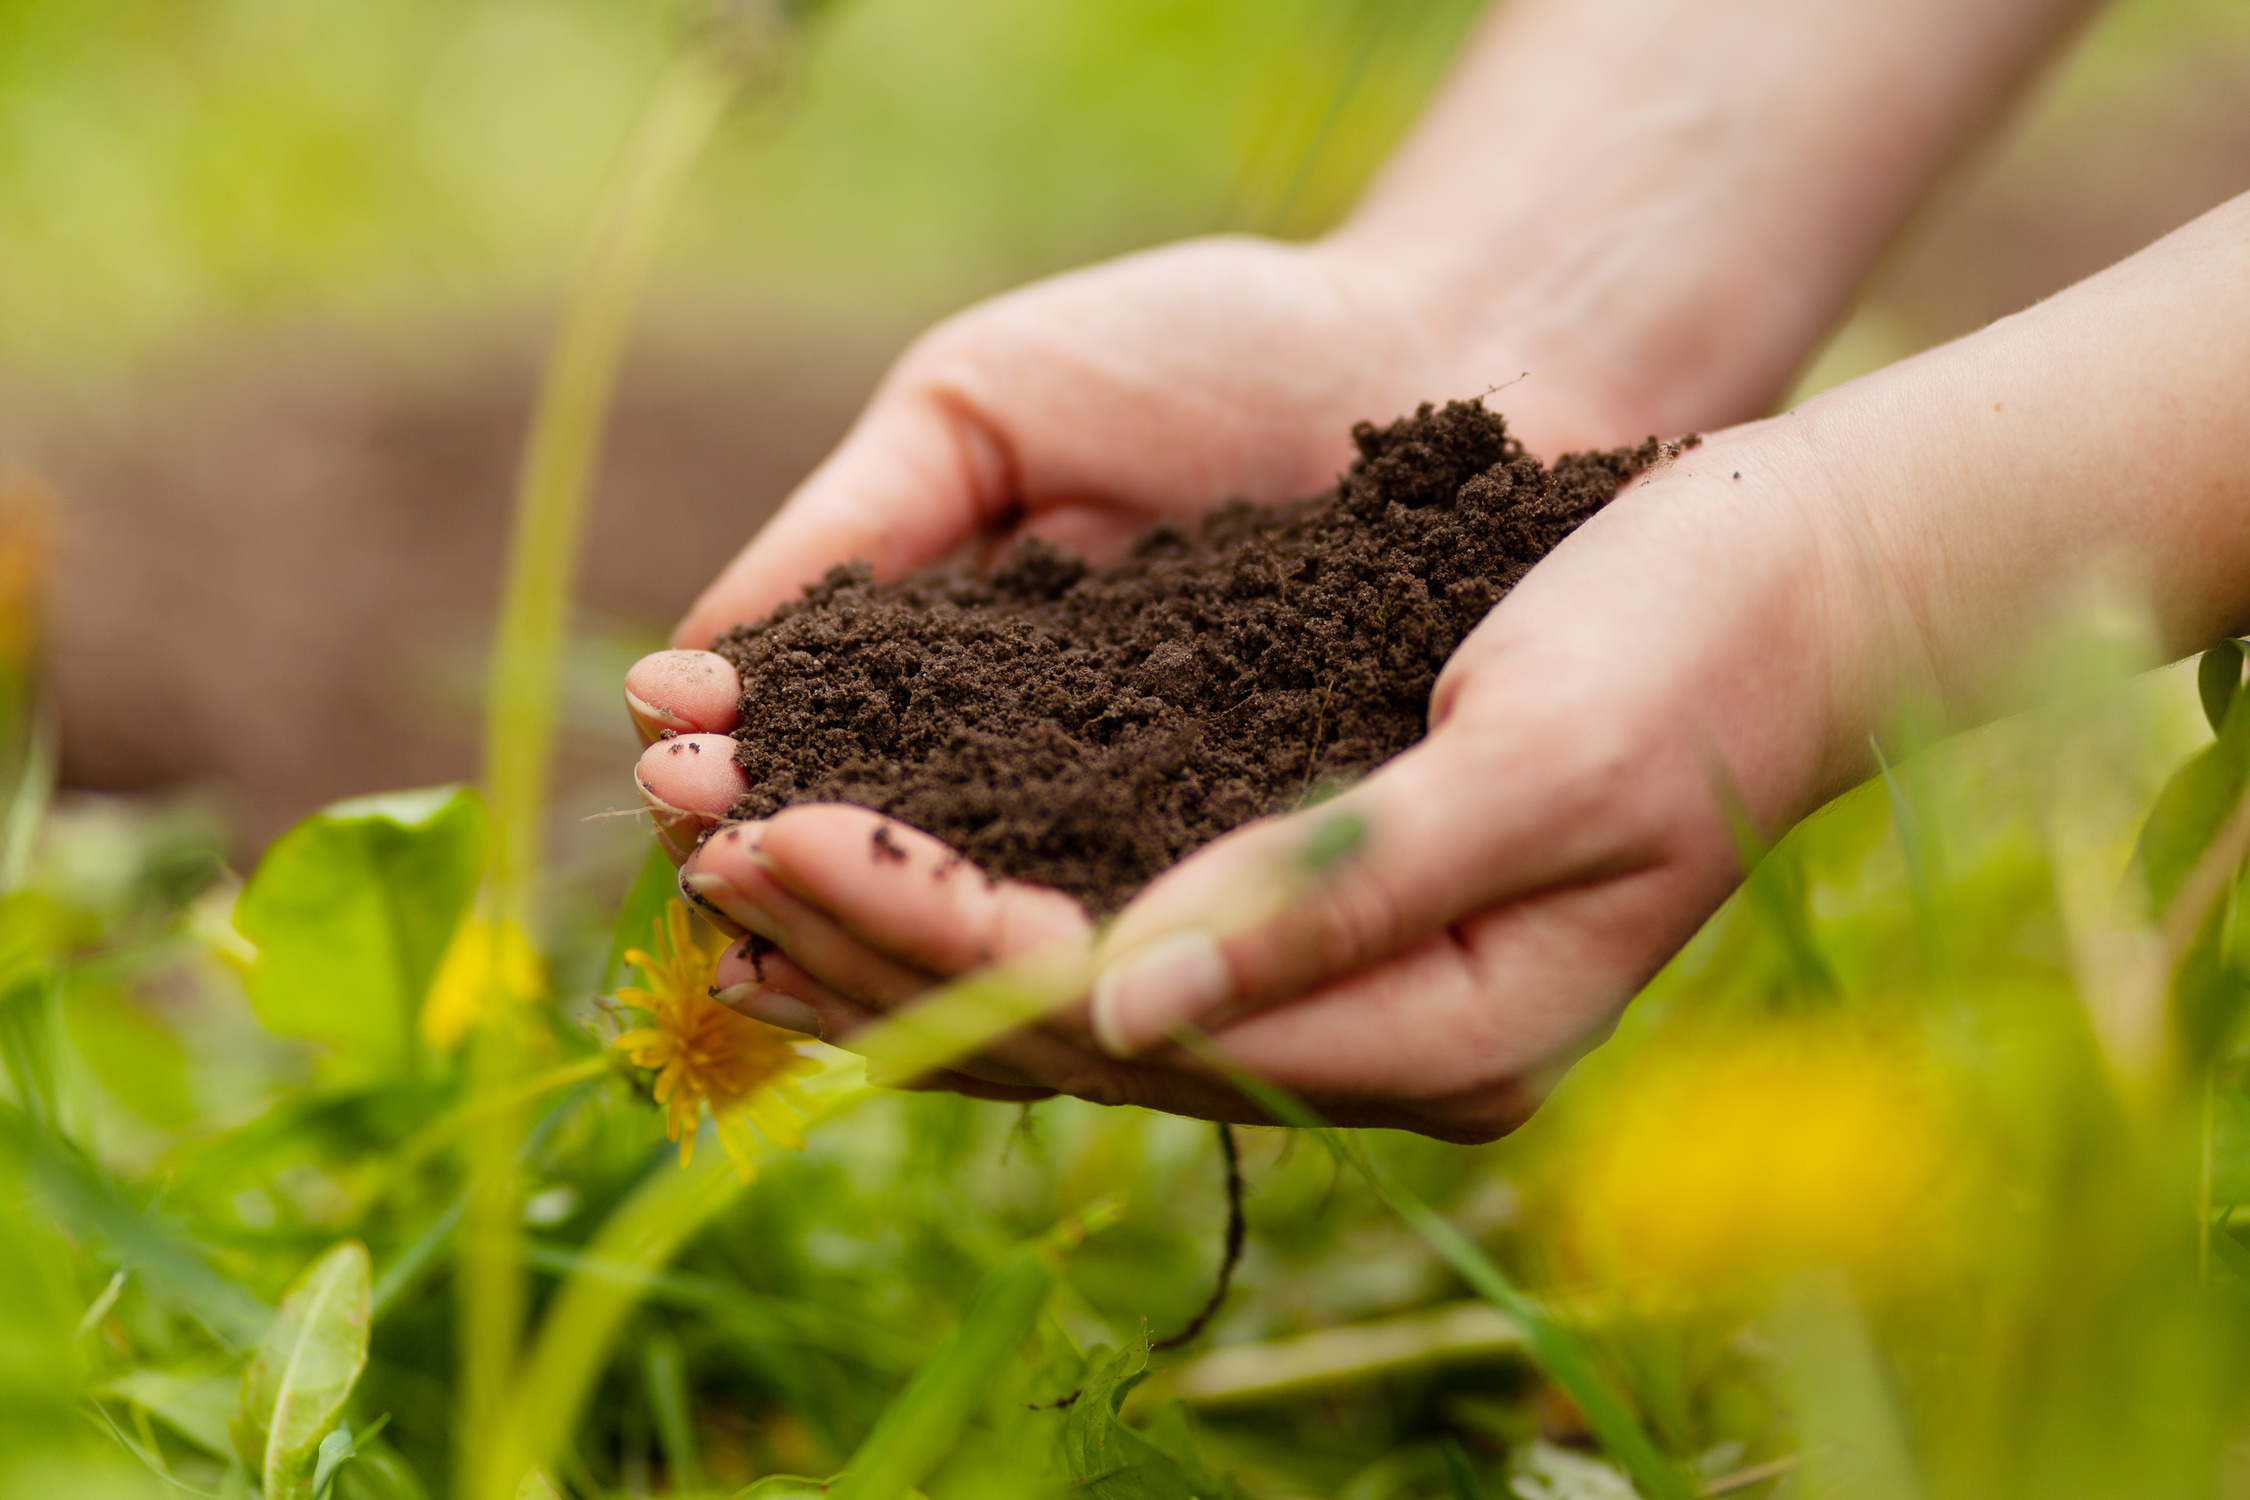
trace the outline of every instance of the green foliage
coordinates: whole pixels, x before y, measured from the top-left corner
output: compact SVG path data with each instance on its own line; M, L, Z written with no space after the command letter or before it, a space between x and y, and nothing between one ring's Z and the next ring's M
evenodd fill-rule
M0 1161L0 1186L7 1188L12 1229L0 1237L0 1284L6 1287L10 1316L0 1324L0 1454L30 1451L48 1440L53 1430L73 1425L72 1405L84 1379L84 1365L73 1334L84 1306L75 1294L67 1247L36 1215L26 1225L14 1174Z
M9 223L8 276L0 279L0 359L15 368L96 369L229 326L299 317L379 327L400 316L517 307L556 288L620 139L698 6L637 0L341 0L306 13L266 0L92 0L0 6L0 220ZM690 220L672 240L668 282L738 288L747 274L780 305L839 308L850 321L929 316L1011 280L1179 233L1222 227L1310 229L1334 218L1410 117L1477 8L1473 0L1396 7L1365 0L1106 0L1060 7L1024 0L867 0L820 7L818 42L784 105L729 126Z
M205 1453L224 1460L235 1451L229 1425L238 1408L240 1381L221 1375L191 1371L164 1371L139 1367L104 1385L102 1393L125 1400L158 1418Z
M1016 1355L1055 1287L1061 1246L1051 1236L1018 1249L983 1280L960 1323L885 1412L831 1490L841 1500L897 1500L932 1471L951 1450L1003 1364Z
M1128 1395L1147 1378L1149 1350L1145 1340L1114 1352L1099 1347L1089 1356L1086 1380L1069 1407L1059 1444L1063 1471L1074 1491L1103 1500L1230 1500L1241 1493L1232 1482L1207 1468L1197 1453L1180 1406L1168 1404L1145 1429L1137 1430L1122 1421L1119 1413Z
M449 787L341 802L297 825L274 844L241 894L235 924L258 951L248 982L249 999L269 1031L326 1046L328 1076L340 1082L392 1078L415 1067L420 1010L448 944L464 917L484 866L488 836L483 800L471 789Z
M2250 782L2250 714L2244 694L2230 694L2216 727L2217 741L2190 759L2168 779L2147 819L2139 841L2138 859L2154 911L2166 909ZM2208 713L2216 696L2208 690L2209 673L2201 673L2205 690L2201 697ZM2228 647L2213 653L2224 662Z
M625 953L632 948L646 949L666 908L678 895L677 872L662 848L652 843L619 909L602 968L600 986L604 992L615 990L627 974Z
M255 1350L245 1371L233 1430L238 1454L256 1472L266 1500L310 1500L352 1449L349 1431L339 1427L344 1406L367 1361L370 1329L370 1261L364 1245L346 1241L311 1266L284 1299L273 1324ZM340 1432L342 1442L331 1447L330 1439Z

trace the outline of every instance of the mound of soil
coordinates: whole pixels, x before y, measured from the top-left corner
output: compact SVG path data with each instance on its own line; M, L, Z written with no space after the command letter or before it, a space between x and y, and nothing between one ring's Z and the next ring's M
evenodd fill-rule
M1221 833L1372 768L1423 737L1430 691L1444 661L1499 597L1632 477L1670 451L1653 438L1634 449L1564 456L1550 469L1524 451L1482 404L1454 402L1384 427L1355 427L1359 455L1333 491L1281 508L1226 505L1196 535L1170 522L1153 526L1118 564L1100 568L1037 538L1017 543L988 577L955 565L877 585L864 563L842 566L761 623L738 627L713 644L743 678L738 759L751 784L732 814L756 819L797 803L834 800L870 807L940 837L991 873L1059 886L1099 914L1116 910L1158 873Z

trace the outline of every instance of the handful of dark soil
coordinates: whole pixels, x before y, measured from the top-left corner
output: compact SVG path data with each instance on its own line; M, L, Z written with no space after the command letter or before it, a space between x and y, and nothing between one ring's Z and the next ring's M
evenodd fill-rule
M730 630L712 648L737 666L743 686L738 758L751 786L731 812L754 819L802 802L839 801L870 807L937 836L992 873L1059 886L1099 914L1116 910L1158 873L1221 833L1374 767L1422 738L1436 673L1477 621L1542 557L1668 449L1653 438L1636 448L1566 456L1547 469L1480 403L1453 402L1384 427L1355 427L1359 456L1332 492L1273 510L1235 502L1213 513L1198 536L1170 522L1152 527L1121 562L1101 569L1036 538L1016 544L989 578L955 565L876 585L864 563L842 566L763 622Z

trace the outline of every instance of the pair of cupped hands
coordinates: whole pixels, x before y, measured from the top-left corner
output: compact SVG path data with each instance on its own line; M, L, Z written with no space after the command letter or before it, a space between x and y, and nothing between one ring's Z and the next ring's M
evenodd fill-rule
M647 746L635 776L687 892L740 938L722 956L714 993L745 1014L849 1048L854 1032L968 970L1058 944L1096 944L1092 994L922 1082L985 1098L1026 1101L1057 1093L1219 1119L1260 1118L1216 1070L1171 1039L1183 1023L1338 1123L1400 1127L1454 1140L1488 1140L1523 1119L1560 1064L1601 1031L1730 891L1741 875L1725 798L1767 831L1788 824L1859 773L1866 717L1845 701L1866 677L1863 621L1886 614L1804 475L1809 461L1784 419L1721 431L1632 483L1495 607L1450 660L1433 691L1428 738L1321 806L1239 828L1163 875L1103 931L1062 892L1014 881L931 878L953 855L934 838L897 826L887 835L906 857L869 857L880 814L847 805L803 805L707 836L745 786L731 756L739 685L732 667L702 648L732 624L759 619L839 561L864 557L882 577L1032 533L1105 560L1160 517L1192 521L1230 497L1277 503L1323 489L1348 460L1350 425L1512 383L1492 402L1540 455L1639 441L1666 419L1725 420L1744 414L1650 399L1564 350L1491 338L1349 247L1222 238L1169 247L1034 285L941 323L900 359L847 439L697 601L666 650L641 660L626 678L627 705ZM1338 816L1362 830L1350 854L1305 876L1307 844Z

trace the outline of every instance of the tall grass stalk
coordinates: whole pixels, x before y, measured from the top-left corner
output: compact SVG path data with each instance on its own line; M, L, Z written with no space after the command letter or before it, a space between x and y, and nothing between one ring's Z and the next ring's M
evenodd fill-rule
M722 1151L705 1150L685 1169L661 1160L603 1224L553 1300L500 1422L479 1436L485 1459L475 1488L461 1492L475 1500L508 1500L523 1473L560 1455L607 1358L617 1330L686 1241L739 1197L744 1187ZM847 1066L812 1081L813 1108L807 1128L862 1103L872 1093Z
M654 247L675 197L733 94L729 74L701 47L674 64L661 79L603 191L547 363L521 469L500 622L488 680L484 780L494 821L491 858L478 916L491 927L495 955L527 944L538 931L543 832L563 646L595 463L624 342ZM517 1086L527 1060L514 1013L525 997L510 992L509 965L495 959L486 984L486 1022L470 1040L471 1091L483 1116L466 1152L471 1185L459 1277L462 1389L457 1460L464 1494L511 1493L523 1466L503 1476L492 1468L494 1423L501 1415L523 1321L524 1291L516 1149L525 1125Z
M595 466L623 344L655 244L678 191L732 96L729 76L700 50L677 62L660 81L604 192L544 373L518 485L503 607L488 679L484 774L494 819L491 883L495 917L535 932L544 811L560 683L560 660Z

